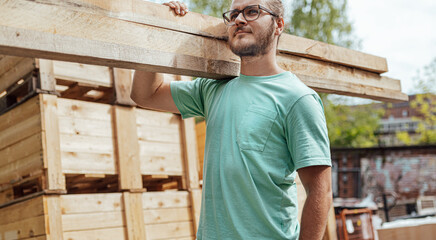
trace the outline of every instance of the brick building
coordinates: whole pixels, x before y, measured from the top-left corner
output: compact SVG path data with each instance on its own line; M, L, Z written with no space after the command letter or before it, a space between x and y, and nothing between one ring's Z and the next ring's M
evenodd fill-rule
M413 209L418 197L423 196L436 196L436 145L429 145L425 146L389 147L363 148L354 149L346 148L340 148L332 149L334 197L343 198L363 198L371 194L375 197L376 202L380 202L382 194L385 193L391 196L396 196L397 208L391 210L393 216L399 216L409 214Z

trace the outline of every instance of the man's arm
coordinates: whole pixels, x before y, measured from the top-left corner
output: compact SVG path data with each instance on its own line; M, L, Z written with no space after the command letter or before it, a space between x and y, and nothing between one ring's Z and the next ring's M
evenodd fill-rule
M164 80L163 75L159 73L155 73L136 70L134 75L131 94L131 99L140 106L147 108L164 111L167 111L175 113L180 113L175 104L171 95L170 82ZM176 1L172 1L167 3L164 3L164 5L168 6L173 10L176 15L184 16L188 11L187 7L184 3Z
M299 169L298 173L302 183L306 191L307 197L303 209L302 214L300 236L300 240L319 240L323 238L326 226L328 213L332 202L331 177L331 167L327 166L312 166Z
M155 73L142 71L135 71L132 86L131 99L139 105L146 108L164 111L167 111L175 113L179 113L179 110L177 108L171 95L170 82L164 80L163 75L159 73Z

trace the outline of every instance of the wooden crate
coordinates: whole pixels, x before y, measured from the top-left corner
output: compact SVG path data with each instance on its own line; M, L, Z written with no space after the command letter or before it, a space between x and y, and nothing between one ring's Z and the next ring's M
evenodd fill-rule
M119 190L142 191L146 190L159 191L167 189L198 189L197 159L193 119L183 121L180 116L175 114L151 111L132 107L127 107L60 98L54 95L39 94L19 106L0 116L0 204L40 191L62 193L114 192Z
M195 239L195 232L197 215L193 208L191 193L186 191L168 191L162 192L130 193L131 192L116 193L90 194L46 195L41 195L31 199L0 208L0 216L7 216L0 218L0 240L23 239L81 240L92 239L109 240L174 239Z

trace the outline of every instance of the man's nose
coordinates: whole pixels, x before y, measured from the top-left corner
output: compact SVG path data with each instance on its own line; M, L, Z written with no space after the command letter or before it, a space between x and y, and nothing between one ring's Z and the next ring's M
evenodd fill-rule
M235 20L235 24L238 25L243 24L244 26L247 22L245 18L246 17L244 17L242 12L240 12Z

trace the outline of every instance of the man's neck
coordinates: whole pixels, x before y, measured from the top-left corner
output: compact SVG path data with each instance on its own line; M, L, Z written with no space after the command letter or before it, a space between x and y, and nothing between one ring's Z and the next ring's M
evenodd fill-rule
M249 57L241 57L241 71L240 69L241 74L249 76L268 76L275 75L286 71L282 69L277 65L276 58L276 53L275 49L270 51L266 54L261 56Z

